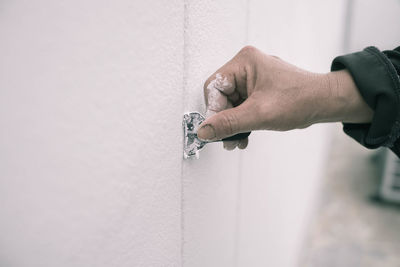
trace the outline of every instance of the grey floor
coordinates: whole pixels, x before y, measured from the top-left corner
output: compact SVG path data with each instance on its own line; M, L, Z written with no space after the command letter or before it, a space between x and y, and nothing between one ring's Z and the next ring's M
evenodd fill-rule
M376 152L364 149L342 133L340 129L336 129L332 143L328 164L322 187L318 208L310 222L310 230L303 249L303 255L300 266L315 267L359 267L382 266L387 267L400 266L400 205L386 204L374 199L379 184L380 174L377 162Z

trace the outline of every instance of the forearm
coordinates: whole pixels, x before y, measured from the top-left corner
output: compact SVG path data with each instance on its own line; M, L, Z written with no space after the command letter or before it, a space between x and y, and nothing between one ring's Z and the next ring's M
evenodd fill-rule
M310 118L306 119L312 124L324 122L366 123L371 122L373 115L373 111L366 103L362 97L350 73L346 70L342 70L324 74L310 73L303 78L303 82L300 82L301 92L307 100L303 105L303 114L309 114Z

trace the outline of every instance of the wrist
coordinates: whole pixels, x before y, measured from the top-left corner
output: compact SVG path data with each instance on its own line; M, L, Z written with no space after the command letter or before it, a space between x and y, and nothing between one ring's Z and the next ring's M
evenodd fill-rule
M324 92L321 101L318 101L321 103L319 121L322 122L334 122L357 123L369 123L372 121L373 111L364 100L359 91L350 73L346 70L342 70L323 74L322 80L325 80L323 87L319 89Z

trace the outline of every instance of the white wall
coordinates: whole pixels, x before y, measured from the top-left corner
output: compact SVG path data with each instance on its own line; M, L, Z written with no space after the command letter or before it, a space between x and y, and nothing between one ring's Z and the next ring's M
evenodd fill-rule
M238 0L204 1L72 1L61 3L46 0L34 1L14 0L0 3L0 126L0 266L295 266L308 215L311 211L326 148L326 128L322 126L289 133L252 133L247 151L224 152L221 144L209 144L201 153L199 160L182 160L182 138L181 119L184 111L204 111L202 85L206 78L227 61L246 43L251 43L272 54L314 71L328 71L330 61L339 51L344 1L310 1L300 4L293 0L277 1Z
M180 197L181 193L181 136L183 52L183 1L169 1L167 5L159 1L85 1L14 1L1 1L0 22L0 220L0 266L41 266L179 266L181 255Z
M201 153L199 160L185 160L183 167L183 239L184 266L234 266L236 242L237 223L237 199L239 172L238 173L239 152L230 153L222 150L222 143L208 145ZM246 15L247 5L246 1L214 1L210 0L202 1L191 0L186 2L185 55L185 111L199 110L204 113L203 83L213 72L231 58L245 44L246 32Z
M349 36L347 43L348 52L357 51L363 49L367 46L375 45L382 50L393 49L400 45L400 0L386 0L383 5L381 0L352 0L351 16L351 20L349 20Z
M279 132L260 132L252 134L248 149L244 152L241 165L240 216L239 247L238 266L296 266L310 215L312 214L319 187L319 182L325 166L326 153L328 149L329 127L325 125L315 125L310 128L283 133ZM341 53L345 1L289 1L278 1L273 4L263 1L250 1L249 42L261 48L267 53L276 55L289 62L315 72L328 72L333 58Z

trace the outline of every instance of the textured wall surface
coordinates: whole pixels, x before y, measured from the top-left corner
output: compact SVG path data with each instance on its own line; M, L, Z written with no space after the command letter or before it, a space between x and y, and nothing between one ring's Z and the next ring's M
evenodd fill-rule
M238 266L296 266L310 215L313 210L325 164L325 157L328 144L329 127L325 125L315 125L306 129L287 132L257 132L251 138L247 151L243 152L241 183L240 189L239 230ZM276 2L272 5L264 1L250 1L249 14L249 42L269 54L276 55L289 62L315 72L328 72L332 58L341 53L342 40L341 35L343 30L345 1L295 1L290 0Z
M158 1L87 1L43 1L2 1L0 15L0 216L0 266L28 266L179 266L181 233L180 219L181 167L182 150L181 133L183 55L183 1L169 1L167 5Z
M330 59L339 52L343 1L311 1L300 5L295 0L275 1L238 0L204 1L185 0L163 1L72 1L61 3L47 0L35 1L1 1L0 23L0 194L0 266L203 266L295 266L306 222L311 209L326 148L326 128L322 126L289 133L252 133L248 151L225 152L220 144L210 144L201 152L199 160L182 160L182 115L184 111L204 111L202 86L206 78L232 57L248 42L312 71L328 71Z
M183 235L184 239L183 250L184 266L234 266L236 242L237 223L237 199L239 172L239 152L232 153L223 150L221 143L207 145L200 155L200 160L185 160L183 171ZM214 1L210 0L202 1L191 0L186 2L185 55L185 110L189 111L196 110L203 112L205 111L203 96L203 84L208 77L235 54L245 44L246 32L246 1Z

